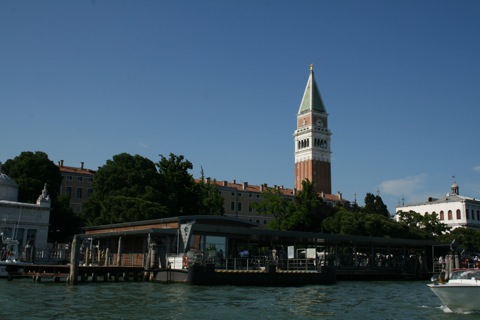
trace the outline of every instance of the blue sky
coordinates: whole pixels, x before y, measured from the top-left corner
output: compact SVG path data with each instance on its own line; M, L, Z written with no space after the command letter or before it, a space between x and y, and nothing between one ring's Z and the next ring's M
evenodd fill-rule
M294 182L294 133L297 113L308 77L309 64L313 63L316 79L329 115L329 125L332 132L332 189L352 201L356 192L360 205L367 192L380 194L392 214L399 202L411 203L446 194L455 176L462 195L480 198L480 150L478 146L480 111L480 1L405 0L271 1L101 1L31 1L5 0L0 2L0 161L4 162L26 151L45 151L55 163L62 159L68 166L78 166L82 160L86 167L95 169L119 153L139 154L155 162L171 153L183 156L194 164L193 175L198 178L202 167L206 176L222 180L246 181L252 184L282 185L292 189Z

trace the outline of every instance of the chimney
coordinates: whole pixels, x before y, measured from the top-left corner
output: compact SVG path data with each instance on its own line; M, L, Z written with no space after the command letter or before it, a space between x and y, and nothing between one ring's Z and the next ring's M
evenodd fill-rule
M293 195L295 196L297 194L297 190L295 187L293 190Z
M227 181L223 181L223 187L227 187L228 183Z
M234 184L236 184L236 180L234 178L233 183Z
M243 182L243 187L242 185L243 190L246 190L248 186L248 182Z
M337 190L337 195L339 200L343 200L342 195L342 193L338 191Z
M64 161L65 160L60 160L59 162L59 166L62 167L63 167Z
M210 184L211 179L212 178L208 177L206 179L207 184Z
M80 169L83 170L84 168L84 162L81 162L81 166Z

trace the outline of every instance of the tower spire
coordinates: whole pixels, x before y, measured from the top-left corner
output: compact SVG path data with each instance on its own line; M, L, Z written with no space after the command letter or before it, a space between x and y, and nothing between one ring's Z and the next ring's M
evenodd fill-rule
M306 179L313 183L316 191L331 194L331 190L330 139L331 133L328 127L328 115L315 79L313 69L313 64L310 64L310 70L307 82L297 115L297 128L294 133L295 141L295 188L301 191L302 185L302 181Z

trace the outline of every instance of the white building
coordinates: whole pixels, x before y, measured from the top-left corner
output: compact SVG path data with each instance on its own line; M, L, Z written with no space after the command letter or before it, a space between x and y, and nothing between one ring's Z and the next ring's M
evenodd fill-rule
M47 248L48 235L50 212L51 202L45 186L35 205L33 204L18 202L18 186L14 180L2 173L0 167L0 230L5 238L12 238L18 240L20 250L23 250L24 246L29 242L37 248Z
M451 192L445 196L440 198L428 198L425 202L413 204L397 206L396 209L396 219L398 222L398 213L401 211L406 212L413 211L423 215L436 213L440 221L451 227L453 229L460 227L467 227L480 230L480 200L473 198L462 196L459 193L459 186L455 181L451 187Z

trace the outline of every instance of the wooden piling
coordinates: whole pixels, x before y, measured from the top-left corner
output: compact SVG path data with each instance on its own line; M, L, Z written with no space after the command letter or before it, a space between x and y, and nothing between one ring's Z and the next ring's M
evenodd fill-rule
M68 284L72 285L77 283L78 277L79 258L80 250L80 246L81 238L77 235L73 238L71 251L70 266L70 272L67 280Z
M105 251L105 261L104 265L107 266L109 265L109 261L110 249L107 247Z
M121 262L123 247L123 240L121 236L120 235L118 242L118 244L117 259L116 264L117 266L121 266Z

